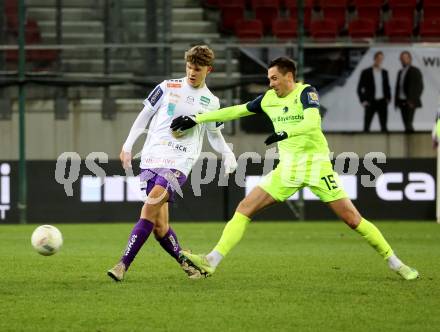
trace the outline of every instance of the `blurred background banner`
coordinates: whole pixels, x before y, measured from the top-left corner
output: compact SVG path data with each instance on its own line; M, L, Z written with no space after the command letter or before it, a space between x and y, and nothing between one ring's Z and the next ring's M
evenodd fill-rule
M404 128L400 111L394 104L395 92L398 71L402 68L399 58L402 51L409 51L412 55L412 65L420 69L423 78L424 88L421 96L422 106L416 110L413 124L416 131L431 131L438 105L440 88L440 55L438 47L428 47L416 45L398 46L383 45L372 47L367 50L351 74L342 85L336 85L321 94L321 104L328 110L323 121L323 127L325 131L362 131L364 122L364 109L357 95L357 88L361 73L365 69L372 66L375 53L381 51L385 54L382 68L388 71L391 93L391 100L388 106L388 129L392 131L403 131ZM371 130L379 130L379 122L377 116L373 120Z
M139 189L139 179L135 176L126 178L118 160L112 160L107 163L98 163L105 173L105 177L100 178L88 169L83 161L77 178L73 178L69 172L70 164L66 169L65 177L72 183L72 196L67 195L62 184L55 179L56 161L27 161L29 176L28 221L32 223L76 222L119 222L132 219L138 216L142 196ZM386 164L376 165L383 170L374 187L364 187L362 178L371 174L365 167L362 158L359 163L359 170L355 173L346 173L349 169L339 170L345 190L361 212L371 217L392 220L414 220L433 219L435 215L435 191L436 175L435 158L406 159L388 159ZM176 202L170 205L170 215L173 221L217 221L226 220L231 217L237 205L244 195L258 183L262 175L264 160L260 163L248 163L244 187L238 185L234 174L227 182L219 178L220 163L218 163L216 176L211 182L199 184L200 174L191 174L183 189L183 198L177 197ZM0 224L18 223L17 198L17 183L18 161L1 161L0 166L3 171L1 178ZM278 220L291 221L298 220L293 204L298 198L296 194L290 202L279 204L259 214L255 220ZM305 220L334 219L334 215L328 207L317 199L311 192L305 191ZM196 169L206 169L206 159L204 166ZM137 175L139 170L135 168L133 173ZM200 178L205 179L204 170Z

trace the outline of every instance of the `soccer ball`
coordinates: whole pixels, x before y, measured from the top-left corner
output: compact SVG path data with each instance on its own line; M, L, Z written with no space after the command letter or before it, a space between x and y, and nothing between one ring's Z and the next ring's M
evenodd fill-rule
M31 238L31 242L34 249L40 254L45 256L49 256L54 254L59 251L63 243L62 233L56 227L49 225L43 225L36 228L33 233Z

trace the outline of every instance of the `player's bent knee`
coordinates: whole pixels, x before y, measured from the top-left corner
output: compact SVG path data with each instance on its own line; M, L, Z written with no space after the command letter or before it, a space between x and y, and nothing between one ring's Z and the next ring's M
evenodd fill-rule
M251 217L256 212L255 209L254 204L248 199L246 198L242 200L237 207L236 211L249 217Z

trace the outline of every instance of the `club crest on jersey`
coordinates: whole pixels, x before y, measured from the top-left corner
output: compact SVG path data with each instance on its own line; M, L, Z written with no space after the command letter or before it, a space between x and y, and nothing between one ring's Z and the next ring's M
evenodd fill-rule
M203 106L208 106L210 102L210 99L208 97L202 96L200 98L200 104Z
M309 104L313 104L319 106L319 98L317 93L315 92L309 92L307 93L308 99Z
M286 105L283 109L283 112L286 113L287 113L289 109L288 108Z
M186 100L186 104L187 102L188 104L193 105L194 103L194 97L192 96L188 96Z

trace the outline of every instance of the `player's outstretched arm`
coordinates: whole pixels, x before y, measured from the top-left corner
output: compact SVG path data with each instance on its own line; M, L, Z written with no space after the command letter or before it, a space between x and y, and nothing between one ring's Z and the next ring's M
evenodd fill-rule
M247 116L255 113L248 111L245 103L241 105L237 105L224 108L214 111L201 114L186 116L181 116L174 118L170 126L173 131L186 130L191 128L198 124L208 122L223 122L232 120Z
M131 168L131 161L132 157L131 152L133 146L135 142L138 138L144 131L151 117L154 114L146 105L140 113L139 113L132 126L129 133L128 137L123 145L122 150L120 154L120 158L122 165L124 169Z
M225 167L225 173L228 174L233 173L237 167L236 159L234 154L225 140L220 130L211 131L207 130L208 139L209 143L214 150L222 155L224 167Z

